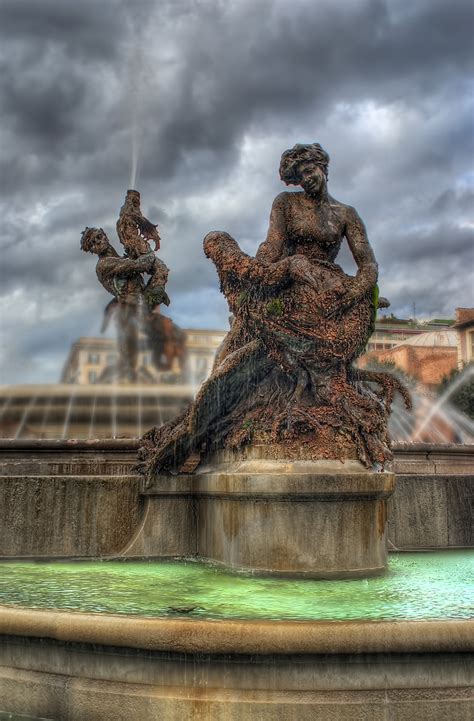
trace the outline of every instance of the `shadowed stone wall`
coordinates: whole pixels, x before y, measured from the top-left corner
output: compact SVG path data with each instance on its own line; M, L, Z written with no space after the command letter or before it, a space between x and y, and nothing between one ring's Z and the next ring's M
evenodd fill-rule
M396 491L392 498L388 500L388 531L389 539L395 547L400 549L463 547L473 545L472 503L474 487L474 476L452 475L415 475L398 475L396 482Z
M128 542L139 521L139 480L136 476L110 477L85 477L45 476L15 477L0 478L0 505L2 516L0 527L0 554L6 556L100 556L118 553Z
M129 541L140 521L140 480L132 470L135 455L128 442L118 441L89 442L59 441L0 441L0 556L66 557L73 556L95 557L119 553Z
M193 555L197 549L196 534L197 502L194 496L192 476L174 477L154 495L152 489L142 491L142 479L133 473L137 443L128 439L82 443L67 441L0 441L0 556L67 557L88 557L117 555L136 556L168 556ZM397 477L394 496L388 501L388 537L393 546L400 549L444 548L473 546L471 512L474 481L473 467L474 449L467 447L440 447L424 445L407 445L396 448L394 468Z

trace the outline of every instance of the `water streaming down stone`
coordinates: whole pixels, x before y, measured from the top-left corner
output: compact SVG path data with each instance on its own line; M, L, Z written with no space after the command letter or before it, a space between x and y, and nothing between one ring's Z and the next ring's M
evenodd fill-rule
M91 439L95 437L94 434L94 425L95 415L97 400L97 394L96 392L93 396L91 411L90 418L88 437Z
M71 417L73 407L76 395L74 388L70 395L69 400L66 411L63 428L62 429L61 438L64 439L68 437L69 425Z
M137 417L138 433L138 437L141 437L143 433L142 415L142 411L143 397L141 392L139 392L137 398Z
M53 400L51 397L45 404L40 430L39 437L45 437L45 428L46 430L49 415L52 405Z
M15 432L14 438L16 439L21 437L23 431L26 425L29 414L35 405L37 398L36 396L33 396L26 407L21 418L18 426Z

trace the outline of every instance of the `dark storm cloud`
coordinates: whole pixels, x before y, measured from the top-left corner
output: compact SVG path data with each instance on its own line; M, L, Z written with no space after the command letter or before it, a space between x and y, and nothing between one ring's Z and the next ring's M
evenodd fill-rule
M49 375L57 358L57 376L71 339L97 330L107 295L96 283L93 257L79 252L80 231L87 225L103 226L116 246L114 223L129 180L134 137L143 211L159 224L163 242L161 255L170 268L171 313L182 325L227 326L227 304L217 293L216 272L202 254L202 238L209 229L223 228L234 234L249 253L262 241L273 195L282 189L277 172L280 151L296 142L319 140L331 152L330 191L342 201L355 205L365 220L381 269L381 285L395 313L407 313L415 301L420 314L453 313L454 305L472 305L469 283L470 202L474 188L469 149L472 145L472 96L468 93L473 10L470 2L459 0L382 1L244 0L116 0L68 2L61 0L4 0L0 3L1 225L3 338L17 337L6 363L27 353L39 360L22 366L26 376L41 380L40 369Z
M421 230L404 235L395 240L395 244L404 248L403 257L403 262L422 262L429 259L429 261L443 263L452 258L461 265L467 266L474 261L474 229L459 227L455 225L439 225L430 231Z
M460 10L469 13L469 4L460 2L449 5L434 2L420 3L405 17L397 17L395 10L405 4L374 2L362 3L297 3L283 15L281 3L261 2L252 4L245 2L216 5L206 22L194 23L183 36L186 58L178 70L169 115L159 130L168 163L178 163L183 154L192 150L209 149L213 153L235 146L244 130L256 122L281 123L283 117L299 116L311 111L315 126L322 121L334 103L375 97L379 100L400 100L416 106L423 105L427 94L436 94L449 76L451 81L457 72L464 72L471 60L471 28Z
M117 38L121 35L123 23L126 19L124 8L127 4L118 0L99 2L95 0L83 0L79 3L63 2L56 0L43 0L39 3L35 0L2 0L1 9L1 31L5 42L15 43L19 40L26 45L20 49L32 54L31 59L47 44L56 45L65 49L70 57L77 57L86 64L92 59L110 59L117 51Z
M438 196L433 203L431 209L434 214L453 213L471 213L474 207L474 189L465 189L461 190L447 189Z

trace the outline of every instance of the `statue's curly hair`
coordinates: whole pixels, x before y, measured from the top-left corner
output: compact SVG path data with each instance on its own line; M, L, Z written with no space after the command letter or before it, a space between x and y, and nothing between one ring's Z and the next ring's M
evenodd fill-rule
M81 234L81 249L85 252L91 252L94 241L96 236L99 231L105 234L102 228L90 227L86 227Z
M299 169L299 163L310 160L321 167L327 179L328 175L329 156L319 143L314 143L310 144L297 144L282 153L279 171L281 179L288 185L299 185L301 180Z

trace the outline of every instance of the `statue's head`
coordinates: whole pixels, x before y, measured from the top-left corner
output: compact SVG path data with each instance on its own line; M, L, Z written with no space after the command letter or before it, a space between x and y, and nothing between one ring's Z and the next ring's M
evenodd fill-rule
M329 156L319 143L313 143L311 144L295 144L292 149L287 150L282 154L279 171L281 179L288 185L300 185L306 190L310 190L313 186L318 185L318 173L321 177L322 182L327 181L328 173ZM314 191L320 188L313 188Z
M140 192L133 189L128 189L125 197L125 201L122 210L126 209L131 211L140 212Z
M107 249L109 245L108 237L102 228L88 228L87 226L81 235L81 248L84 252L88 252L99 255L103 254Z

